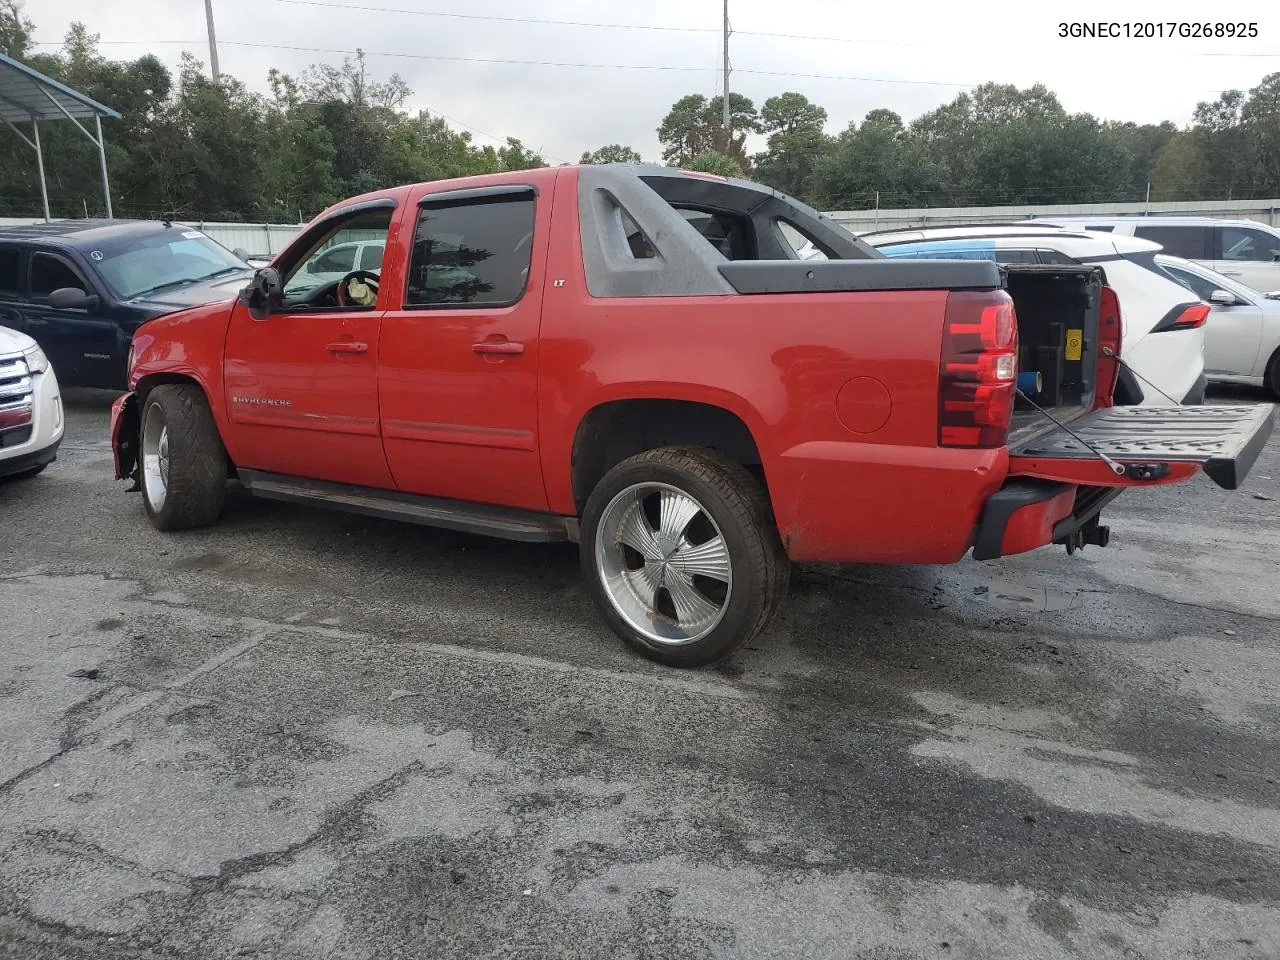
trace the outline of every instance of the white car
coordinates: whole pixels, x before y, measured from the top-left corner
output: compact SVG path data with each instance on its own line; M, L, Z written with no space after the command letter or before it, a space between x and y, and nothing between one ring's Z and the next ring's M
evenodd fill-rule
M1135 216L1095 217L1077 215L1033 220L1028 222L1144 238L1159 243L1166 254L1195 262L1259 291L1280 289L1280 230L1254 220L1235 220L1198 216Z
M291 292L309 289L339 281L352 272L359 270L379 275L384 254L385 240L371 241L353 241L334 244L306 264L291 281Z
M1122 404L1162 405L1202 403L1207 382L1204 370L1204 326L1208 313L1205 304L1154 263L1160 244L1132 237L1034 225L1010 225L889 230L859 234L859 238L890 258L943 259L985 259L1005 263L1081 264L1098 266L1118 296L1122 317L1121 372L1115 398Z
M0 478L22 478L34 476L55 460L64 432L64 417L57 378L42 350L30 336L5 327L0 327Z
M1155 260L1162 268L1212 307L1205 329L1205 367L1209 379L1263 386L1280 397L1280 293L1264 294L1204 266L1184 259L1161 254Z

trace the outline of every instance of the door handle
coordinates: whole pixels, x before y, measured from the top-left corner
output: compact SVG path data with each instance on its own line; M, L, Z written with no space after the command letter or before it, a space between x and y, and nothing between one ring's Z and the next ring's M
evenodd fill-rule
M1242 273L1242 271L1230 271L1225 270L1221 271L1224 276L1240 276Z
M501 340L488 340L473 344L473 351L478 354L497 355L517 355L524 353L524 342Z
M44 318L34 317L28 317L25 322L30 326L40 326L48 324L48 320Z
M327 348L331 353L340 354L362 354L368 352L368 344L364 342L350 341L341 341L330 343Z

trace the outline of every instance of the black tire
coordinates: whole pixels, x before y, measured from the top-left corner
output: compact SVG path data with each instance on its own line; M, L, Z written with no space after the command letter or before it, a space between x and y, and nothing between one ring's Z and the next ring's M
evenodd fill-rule
M738 463L706 448L685 446L651 449L626 459L608 472L591 493L582 515L580 553L582 570L593 601L607 624L634 650L652 660L674 667L695 667L710 664L758 636L770 622L790 584L790 564L778 534L766 493L760 482ZM658 642L635 629L617 609L605 584L597 558L596 541L606 511L616 496L634 485L647 483L664 484L694 499L718 528L728 550L732 584L719 621L705 635L679 645Z
M1270 360L1266 373L1266 378L1265 382L1268 389L1278 398L1280 398L1280 350L1277 350Z
M218 519L223 508L227 470L227 455L202 390L194 384L163 384L152 389L147 396L140 421L140 455L148 449L148 431L161 423L168 431L168 467L167 482L162 502L157 506L149 489L144 467L142 490L145 509L152 524L158 529L167 531L195 528L210 525Z

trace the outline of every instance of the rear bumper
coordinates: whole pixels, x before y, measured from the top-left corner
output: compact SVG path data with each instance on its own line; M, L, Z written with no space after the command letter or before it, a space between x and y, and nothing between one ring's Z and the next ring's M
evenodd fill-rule
M1208 379L1206 375L1202 373L1186 396L1181 401L1181 405L1202 405L1204 402L1208 383Z
M1012 480L988 500L975 533L972 556L978 560L989 560L1037 549L1052 543L1065 544L1071 549L1089 543L1105 545L1108 533L1096 523L1101 510L1121 493L1123 488L1082 487L1071 484L1029 479Z
M766 474L776 522L789 558L796 562L913 564L952 563L966 555L973 543L974 529L989 498L1001 489L1008 475L1008 455L1006 449L974 450L820 441L798 445L766 465Z

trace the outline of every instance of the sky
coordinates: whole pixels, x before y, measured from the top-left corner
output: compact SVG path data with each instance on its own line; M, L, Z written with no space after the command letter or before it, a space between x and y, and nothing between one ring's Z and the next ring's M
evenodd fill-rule
M909 120L983 81L1049 86L1068 110L1116 120L1188 123L1196 103L1229 88L1249 89L1269 72L1280 71L1280 4L1209 4L1179 0L1008 5L842 0L730 0L730 89L760 104L771 95L797 90L829 111L828 132L835 134L873 109L890 108ZM720 92L722 0L649 0L642 4L602 0L212 0L221 70L264 92L270 67L297 74L313 62L341 62L343 52L363 48L375 78L399 73L414 91L409 106L442 114L486 144L514 135L552 162L575 162L583 151L613 142L633 146L649 161L661 158L656 129L673 102L687 94ZM57 44L77 19L101 37L105 55L125 60L150 52L175 65L184 49L209 62L203 0L26 0L38 42ZM1258 37L1238 39L1080 39L1058 37L1062 21L1116 21L1120 7L1130 11L1128 21L1175 23L1215 16L1226 22L1256 23ZM571 21L595 26L516 22L529 19Z

